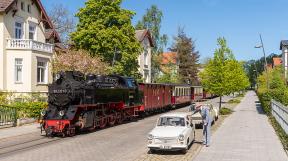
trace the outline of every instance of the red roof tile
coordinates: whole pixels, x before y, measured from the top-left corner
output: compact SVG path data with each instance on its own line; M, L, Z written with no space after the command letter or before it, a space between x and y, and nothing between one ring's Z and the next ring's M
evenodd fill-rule
M282 64L282 58L280 58L274 57L273 60L273 66L278 66Z
M176 52L166 52L162 53L162 59L161 64L163 65L170 64L168 63L176 64L177 54Z

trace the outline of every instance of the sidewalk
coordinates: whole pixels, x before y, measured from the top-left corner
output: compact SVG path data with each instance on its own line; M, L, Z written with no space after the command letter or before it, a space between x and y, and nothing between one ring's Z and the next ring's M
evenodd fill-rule
M273 128L268 121L268 119L262 110L258 102L258 98L254 91L249 91L243 99L241 103L235 108L235 112L225 120L219 129L215 132L211 138L212 142L210 147L203 147L200 152L195 158L194 161L288 161L288 157L284 150L280 141Z
M21 135L28 134L36 132L39 132L40 135L40 124L38 123L33 123L35 124L24 125L19 127L15 127L7 128L0 129L0 140L3 139L10 138L8 137L13 137Z

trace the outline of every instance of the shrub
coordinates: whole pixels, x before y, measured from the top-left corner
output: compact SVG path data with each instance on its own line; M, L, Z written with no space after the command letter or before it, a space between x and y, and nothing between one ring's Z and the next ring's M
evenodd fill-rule
M40 118L40 114L42 110L48 107L48 103L46 102L16 102L10 105L10 106L17 109L17 117L20 118L33 118L38 119Z
M233 111L232 110L228 108L222 107L220 110L220 115L228 115L232 113Z
M232 99L227 102L232 104L233 103L240 103L241 101L237 99Z

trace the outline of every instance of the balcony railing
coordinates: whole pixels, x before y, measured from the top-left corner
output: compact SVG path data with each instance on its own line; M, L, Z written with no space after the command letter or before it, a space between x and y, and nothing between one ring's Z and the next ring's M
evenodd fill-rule
M44 52L50 53L54 53L53 52L54 45L46 43L44 43L36 41L29 39L7 39L7 49L17 49L32 50Z

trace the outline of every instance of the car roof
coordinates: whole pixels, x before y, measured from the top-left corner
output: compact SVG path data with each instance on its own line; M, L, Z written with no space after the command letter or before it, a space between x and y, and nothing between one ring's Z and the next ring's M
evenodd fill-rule
M190 114L187 112L170 112L172 113L167 113L160 116L161 117L185 117Z

